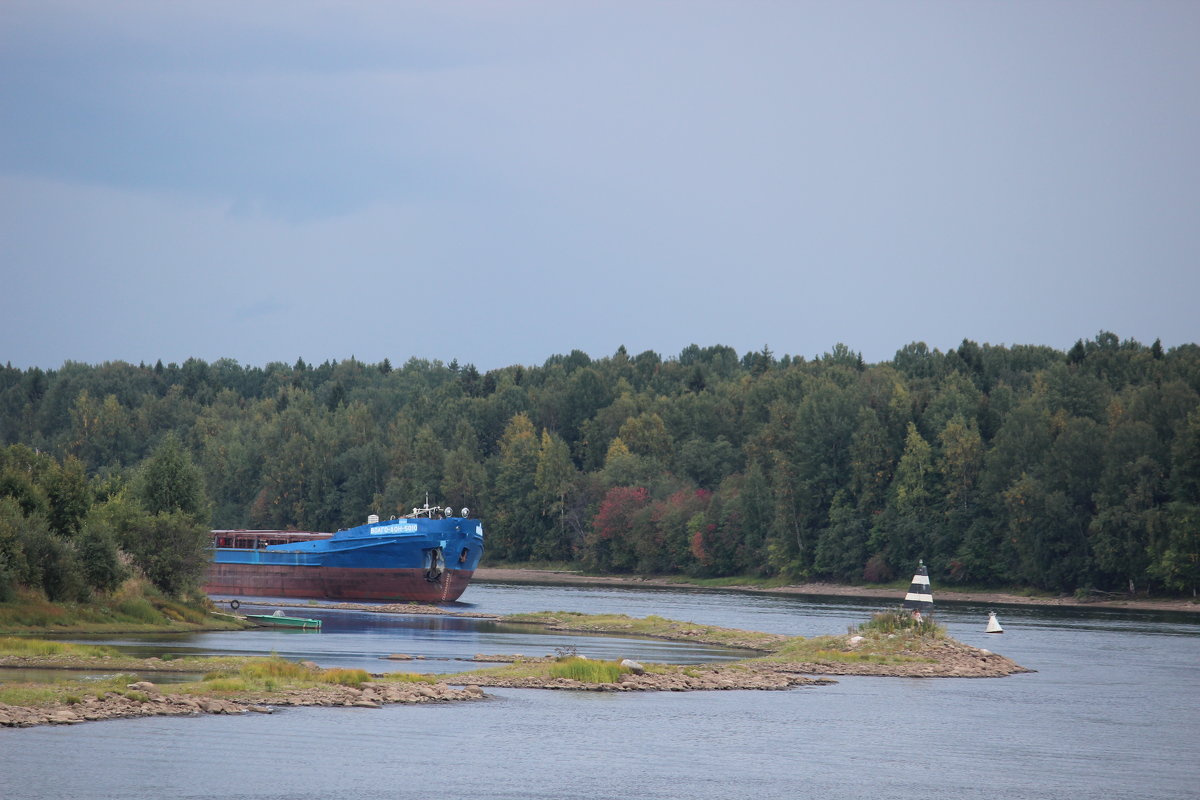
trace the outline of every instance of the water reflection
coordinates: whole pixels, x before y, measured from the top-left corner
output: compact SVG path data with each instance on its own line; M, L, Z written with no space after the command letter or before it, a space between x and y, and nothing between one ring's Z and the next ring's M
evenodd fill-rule
M477 655L546 656L570 647L589 658L608 660L630 658L640 661L683 664L735 660L751 655L748 651L698 644L625 636L555 632L541 626L507 623L485 618L390 614L306 606L304 616L322 619L321 632L266 628L243 631L111 636L64 637L69 641L91 643L102 642L132 656L170 658L191 655L277 655L290 660L312 660L324 667L362 668L369 671L456 672L471 668L470 660ZM388 659L394 655L407 656L405 660Z

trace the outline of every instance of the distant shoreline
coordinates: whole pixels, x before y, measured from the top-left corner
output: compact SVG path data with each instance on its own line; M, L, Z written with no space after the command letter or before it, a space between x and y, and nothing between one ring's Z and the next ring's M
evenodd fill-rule
M774 594L900 600L895 590L822 583L809 583L777 587L765 587L749 585L712 587L677 579L635 576L593 576L562 570L516 569L497 567L482 567L475 570L472 580L534 584L647 586L665 588L693 588ZM935 600L986 604L1128 610L1165 611L1200 614L1200 603L1185 599L1122 599L1083 601L1070 597L1033 597L996 592L966 592L940 589L933 586Z

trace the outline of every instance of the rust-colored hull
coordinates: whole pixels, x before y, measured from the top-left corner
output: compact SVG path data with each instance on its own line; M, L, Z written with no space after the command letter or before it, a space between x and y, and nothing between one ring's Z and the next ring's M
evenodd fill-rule
M410 601L440 603L457 601L467 586L474 571L446 569L436 581L429 581L425 569L336 568L319 566L212 563L202 590L210 594L269 597L288 597L345 600Z

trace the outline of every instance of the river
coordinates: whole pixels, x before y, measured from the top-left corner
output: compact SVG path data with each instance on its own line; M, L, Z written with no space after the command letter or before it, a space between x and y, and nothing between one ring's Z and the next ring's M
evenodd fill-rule
M1152 612L939 604L938 617L956 639L1004 654L1037 672L1000 679L841 678L836 685L771 692L609 694L496 689L485 702L364 709L292 708L267 716L132 719L71 726L0 730L0 798L119 798L328 799L339 798L789 798L921 800L988 798L1176 798L1196 796L1200 781L1200 617ZM474 653L544 654L569 645L594 658L628 657L684 663L736 657L719 648L616 637L570 636L475 619L400 617L317 608L302 613L324 619L323 633L272 630L159 637L109 637L105 640L137 652L261 652L373 670L459 671ZM694 590L475 584L456 608L489 615L544 610L653 614L700 623L800 635L843 632L883 604L875 601ZM983 634L988 610L996 610L1007 632L999 636ZM400 652L415 659L391 663L382 657Z

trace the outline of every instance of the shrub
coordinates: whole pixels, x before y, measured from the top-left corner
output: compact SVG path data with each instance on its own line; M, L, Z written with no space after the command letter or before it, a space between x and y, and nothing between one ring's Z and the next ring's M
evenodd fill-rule
M116 589L127 576L127 571L120 562L114 535L104 523L88 521L77 539L77 547L82 566L83 576L89 586L98 592L107 593Z
M21 547L25 555L29 570L30 585L42 588L49 600L55 602L82 600L87 599L88 591L79 560L72 543L51 532L42 517L27 519L25 528L20 532Z

